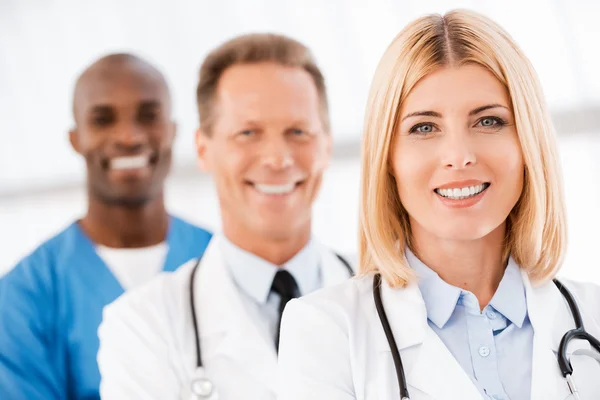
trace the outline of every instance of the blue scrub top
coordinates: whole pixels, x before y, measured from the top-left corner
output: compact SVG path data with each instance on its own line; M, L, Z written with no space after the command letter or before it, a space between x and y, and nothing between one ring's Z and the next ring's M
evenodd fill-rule
M0 280L0 399L14 400L25 399L99 399L100 376L96 360L99 343L97 330L102 318L103 307L113 301L124 292L118 281L95 251L94 245L79 227L78 223L73 223L66 230L44 243ZM212 235L207 231L171 216L167 240L169 248L164 267L164 271L172 271L186 262L203 254Z

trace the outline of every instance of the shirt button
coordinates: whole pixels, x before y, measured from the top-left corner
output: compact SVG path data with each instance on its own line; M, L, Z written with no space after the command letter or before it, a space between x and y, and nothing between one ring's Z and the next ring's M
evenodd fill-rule
M483 346L479 348L479 354L481 357L485 357L489 356L490 352L490 350L487 346Z
M495 319L497 315L495 312L490 310L491 311L487 311L486 314L489 319Z

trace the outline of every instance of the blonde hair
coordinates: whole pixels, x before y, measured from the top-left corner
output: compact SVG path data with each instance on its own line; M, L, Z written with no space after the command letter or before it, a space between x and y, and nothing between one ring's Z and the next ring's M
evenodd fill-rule
M566 245L566 227L561 176L554 130L537 75L531 64L509 35L498 25L490 19L472 11L455 10L443 15L429 15L413 21L398 34L387 49L379 63L371 87L365 117L361 154L362 160L359 238L359 269L361 274L379 272L391 287L402 287L414 281L414 272L407 264L403 255L407 246L411 249L411 234L408 214L400 202L394 177L389 167L390 146L394 139L401 105L417 82L440 67L477 64L492 72L506 87L511 99L525 164L523 193L507 220L507 235L504 252L506 260L510 254L519 265L528 272L533 282L540 283L552 278L560 267Z
M229 67L240 64L251 64L265 62L271 62L284 66L302 68L311 75L320 98L321 117L326 133L330 132L330 126L325 79L315 60L311 51L302 43L284 35L269 33L255 33L238 36L229 40L211 51L200 66L199 81L196 91L201 130L210 134L217 110L215 106L217 87L222 75Z

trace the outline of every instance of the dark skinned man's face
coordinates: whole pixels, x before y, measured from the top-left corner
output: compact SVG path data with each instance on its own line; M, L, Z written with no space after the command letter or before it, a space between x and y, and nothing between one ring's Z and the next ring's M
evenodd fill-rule
M173 139L175 134L175 127L170 117L171 105L167 86L160 74L147 65L134 61L97 63L83 74L75 89L74 108L76 127L70 134L71 142L75 150L86 159L89 195L103 203L135 207L143 205L162 194L165 179L170 169Z

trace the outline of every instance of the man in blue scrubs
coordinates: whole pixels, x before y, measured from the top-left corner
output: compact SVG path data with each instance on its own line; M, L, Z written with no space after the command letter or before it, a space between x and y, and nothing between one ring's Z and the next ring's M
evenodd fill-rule
M168 214L164 202L164 182L171 166L172 146L176 128L171 118L171 102L167 82L158 70L140 58L126 54L114 54L102 58L85 70L76 83L73 108L75 127L69 134L73 149L85 159L87 170L88 209L86 215L40 246L0 280L0 399L97 399L100 378L96 360L98 345L97 329L101 321L103 307L114 300L126 290L148 280L161 271L170 271L203 253L212 234Z

